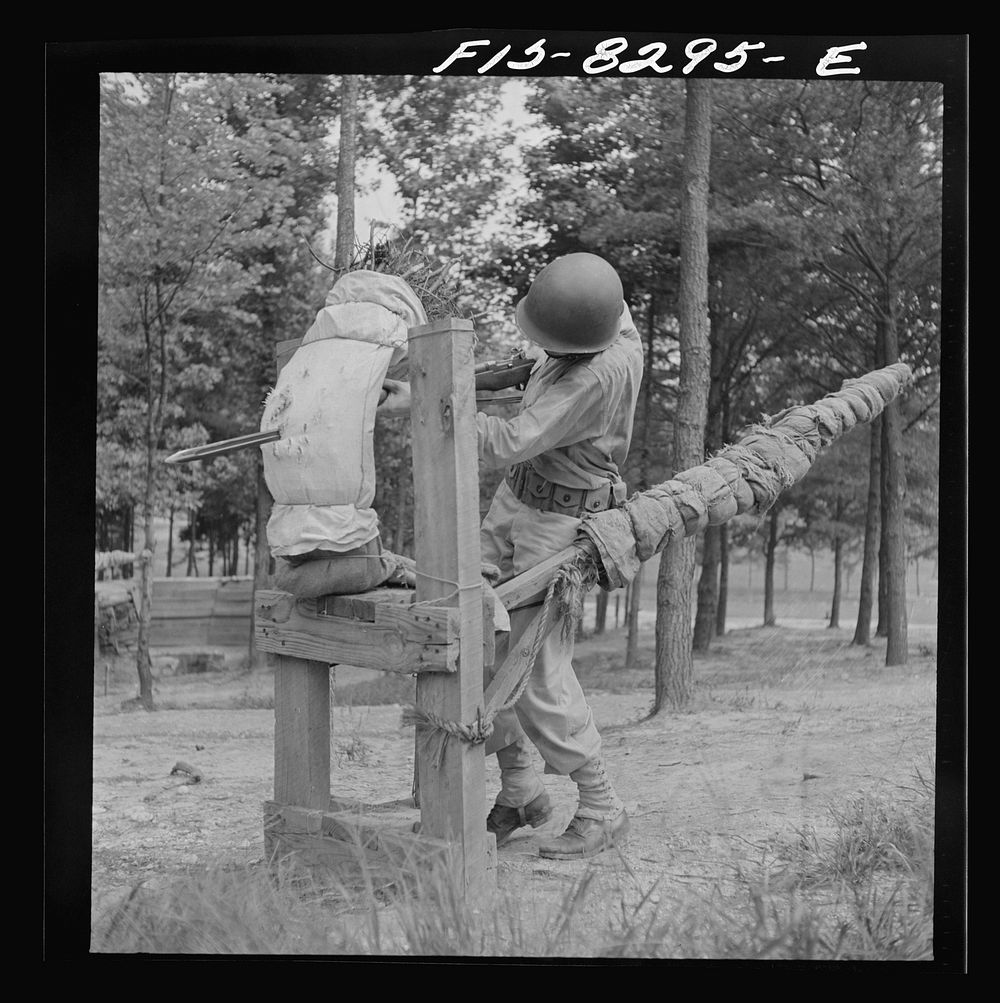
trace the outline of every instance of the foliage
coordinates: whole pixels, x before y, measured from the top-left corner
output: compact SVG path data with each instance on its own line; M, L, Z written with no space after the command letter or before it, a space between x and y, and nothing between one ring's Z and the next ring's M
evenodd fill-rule
M796 520L786 527L784 538L787 542L804 544L811 550L821 546L832 547L836 541L855 545L863 537L868 486L868 437L855 429L832 444L820 453L806 476L783 495L783 501L795 511Z
M288 109L306 101L295 84L259 75L184 75L168 74L108 75L102 78L101 131L98 470L98 505L136 503L148 492L153 511L164 512L169 504L196 504L211 479L203 470L159 465L160 452L190 445L214 434L233 434L255 418L273 367L273 331L267 306L287 300L303 284L288 282L288 269L276 266L279 259L301 259L312 220L307 215L324 177L307 145L316 139ZM249 498L238 502L246 515Z
M451 262L463 303L461 316L483 313L488 291L471 285L479 265L488 258L493 226L506 215L507 181L516 168L514 134L511 125L502 118L502 88L500 80L409 76L382 76L371 80L372 115L361 142L394 182L403 203L403 219L395 224L404 238L412 238L421 252L443 265Z

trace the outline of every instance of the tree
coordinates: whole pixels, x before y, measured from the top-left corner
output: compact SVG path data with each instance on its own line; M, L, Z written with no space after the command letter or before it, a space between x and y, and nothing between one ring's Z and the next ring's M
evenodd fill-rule
M681 275L679 303L681 366L677 408L674 419L674 470L679 471L702 463L709 382L708 255L707 220L711 139L712 94L710 81L688 80L686 87L683 196L681 226ZM695 539L691 538L669 544L662 553L657 585L657 604L654 714L666 704L678 709L690 701L693 690L693 658L691 642L691 589L695 560Z
M545 260L581 249L600 254L614 264L622 279L625 297L645 346L644 376L637 407L632 446L623 474L631 489L640 491L666 476L672 431L673 386L677 375L677 325L673 313L677 284L680 148L682 93L679 83L636 79L599 80L555 78L534 82L527 107L539 117L541 139L524 152L530 194L521 207L519 243L502 259L509 284L523 294L532 274ZM634 664L638 647L638 610L641 603L642 575L637 575L628 588L626 665ZM539 243L524 248L524 235L541 229Z
M260 77L190 76L166 73L131 77L109 76L101 79L101 177L99 231L99 372L102 376L99 450L118 454L131 473L143 531L137 659L140 703L154 710L149 644L155 516L169 507L170 478L161 462L170 428L194 427L183 406L183 399L231 387L227 376L246 371L245 347L260 332L258 316L246 308L250 295L263 289L270 268L261 253L295 237L297 230L286 218L294 197L285 172L303 153L293 127L276 112L274 101L282 85ZM172 431L170 447L185 436Z
M767 534L764 550L765 557L764 580L764 603L763 626L772 626L776 625L776 616L774 604L774 572L776 553L780 537L779 532L779 519L782 508L776 503L768 513L766 518Z
M337 215L336 246L334 268L347 270L353 260L356 240L355 230L356 142L358 111L359 77L346 75L341 81L341 96L339 154L337 164Z
M807 84L776 115L777 128L757 128L757 137L778 150L787 200L815 224L811 265L816 275L846 295L867 323L857 326L875 343L880 366L904 359L923 375L936 368L937 344L936 294L940 281L942 93L937 83L856 81L830 89ZM883 593L888 666L907 661L904 506L906 486L901 405L896 401L880 418L880 551L879 588Z
M843 563L846 552L864 539L869 485L868 469L869 461L868 437L855 430L834 443L818 456L808 474L784 495L786 503L794 508L798 517L797 525L786 534L792 542L805 542L813 549L818 546L829 547L834 558L834 578L829 627L838 627L843 575Z

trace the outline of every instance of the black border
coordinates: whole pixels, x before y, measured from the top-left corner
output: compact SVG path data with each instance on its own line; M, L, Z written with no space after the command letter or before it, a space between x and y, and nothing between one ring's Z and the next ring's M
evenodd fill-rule
M937 858L934 962L919 963L923 972L963 973L966 964L967 770L966 675L967 671L968 389L967 371L969 35L904 35L857 32L820 34L677 32L617 29L566 32L561 29L438 29L427 27L384 33L369 29L356 34L145 37L63 40L45 43L44 274L44 521L45 554L44 641L44 958L106 960L89 954L90 796L92 781L92 591L90 573L94 503L95 328L98 108L96 73L130 70L259 71L346 74L427 73L463 41L490 38L493 44L479 51L490 54L510 42L510 58L525 58L521 50L543 37L548 51L589 52L599 40L619 35L629 38L629 53L648 41L664 40L673 54L694 38L706 36L719 40L719 54L742 40L765 41L767 54L786 54L784 63L749 64L735 75L718 74L703 65L693 76L814 78L816 59L830 46L866 41L868 49L855 57L866 79L933 79L945 84L945 228L942 330L941 505L937 781ZM546 60L527 75L585 75L568 60ZM849 963L816 966L762 965L767 972L809 970L852 971ZM445 75L475 75L480 59L455 61Z

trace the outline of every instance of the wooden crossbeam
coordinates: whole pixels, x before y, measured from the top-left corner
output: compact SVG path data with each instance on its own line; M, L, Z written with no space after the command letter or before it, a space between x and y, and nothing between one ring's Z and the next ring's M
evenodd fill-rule
M486 705L484 713L490 715L504 705L516 688L531 661L531 649L543 612L541 607L531 620L491 681L485 692L484 699Z
M565 565L581 554L596 555L596 548L587 541L581 541L573 544L521 574L495 587L496 595L508 611L542 601L548 587L556 573Z
M412 874L420 867L446 866L453 852L449 842L414 831L415 812L381 812L363 807L334 810L311 809L296 805L271 801L264 804L265 852L270 860L294 852L298 863L311 867L334 868L341 878L352 870L364 867L369 875L382 878Z
M260 650L333 664L345 664L391 672L410 674L427 672L454 673L457 669L459 650L459 623L457 611L443 606L402 605L394 602L372 602L372 620L330 615L319 610L327 608L329 598L345 599L350 597L329 597L325 600L303 600L278 590L258 590L255 595L255 637Z

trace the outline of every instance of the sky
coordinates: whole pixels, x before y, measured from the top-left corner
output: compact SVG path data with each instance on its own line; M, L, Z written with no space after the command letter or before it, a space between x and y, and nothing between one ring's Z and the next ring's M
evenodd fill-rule
M358 163L358 183L365 190L357 194L355 202L355 231L357 240L361 243L368 243L371 233L370 226L374 222L398 223L402 221L402 203L391 179L381 174L371 162ZM506 82L504 87L505 95L500 115L501 119L509 119L520 127L522 142L529 141L537 135L524 108L526 85L523 81L513 79ZM336 195L330 195L327 200L329 215L323 241L333 248L336 232ZM329 140L336 151L336 129ZM516 186L519 179L511 177L511 184Z

